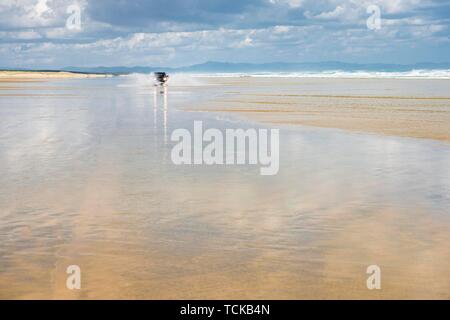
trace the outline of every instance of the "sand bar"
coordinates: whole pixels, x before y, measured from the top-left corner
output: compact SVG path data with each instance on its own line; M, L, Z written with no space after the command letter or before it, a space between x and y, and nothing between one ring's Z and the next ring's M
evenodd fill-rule
M189 106L189 111L230 112L242 115L262 122L284 124L334 128L382 134L450 141L450 80L416 79L357 79L297 78L232 77L228 78L210 78L205 80L216 86L223 86L224 95L196 106Z
M73 79L92 78L96 78L109 77L112 75L104 74L84 73L61 71L16 71L0 70L0 82L15 82L36 81L50 79Z

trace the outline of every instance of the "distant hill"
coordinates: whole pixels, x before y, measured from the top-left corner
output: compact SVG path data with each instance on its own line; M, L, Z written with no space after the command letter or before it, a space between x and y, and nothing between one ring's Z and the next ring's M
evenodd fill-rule
M405 65L397 64L363 64L347 63L334 61L314 63L289 63L279 62L258 64L246 63L236 63L216 62L213 61L190 66L174 68L168 67L137 66L131 67L116 66L110 67L67 67L61 70L66 71L88 73L128 74L133 73L149 73L157 71L188 73L228 73L273 72L316 72L338 70L350 72L355 71L401 72L422 69L430 70L435 69L450 69L450 63L421 63Z

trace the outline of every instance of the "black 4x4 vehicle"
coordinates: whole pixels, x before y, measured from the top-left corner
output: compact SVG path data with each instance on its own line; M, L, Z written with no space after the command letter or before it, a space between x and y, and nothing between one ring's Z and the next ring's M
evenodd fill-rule
M161 86L165 85L169 78L169 75L164 72L154 72L155 82L156 85L160 85Z

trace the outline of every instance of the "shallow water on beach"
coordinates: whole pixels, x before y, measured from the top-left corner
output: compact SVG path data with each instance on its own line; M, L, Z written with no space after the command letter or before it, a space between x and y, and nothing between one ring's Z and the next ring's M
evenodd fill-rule
M450 146L438 141L354 133L341 130L294 126L273 126L280 129L280 172L274 176L260 176L258 166L176 166L170 160L170 133L177 128L193 129L193 120L202 120L205 128L231 128L270 127L224 113L188 112L181 110L222 92L220 86L192 80L171 84L164 94L156 90L144 79L118 78L67 80L30 83L0 83L0 298L68 298L227 299L376 298L450 298ZM82 289L71 291L66 288L66 267L79 264L82 274ZM382 290L368 290L366 268L376 264L382 269Z

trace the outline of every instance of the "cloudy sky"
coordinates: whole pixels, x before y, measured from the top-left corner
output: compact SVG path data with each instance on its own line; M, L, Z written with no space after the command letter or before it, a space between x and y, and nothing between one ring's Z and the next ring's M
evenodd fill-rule
M450 1L424 0L180 0L0 0L0 67L43 68L48 67L55 68L69 66L183 66L212 60L232 62L298 62L339 61L365 63L376 62L401 63L430 62L450 62ZM377 24L377 8L382 22Z

